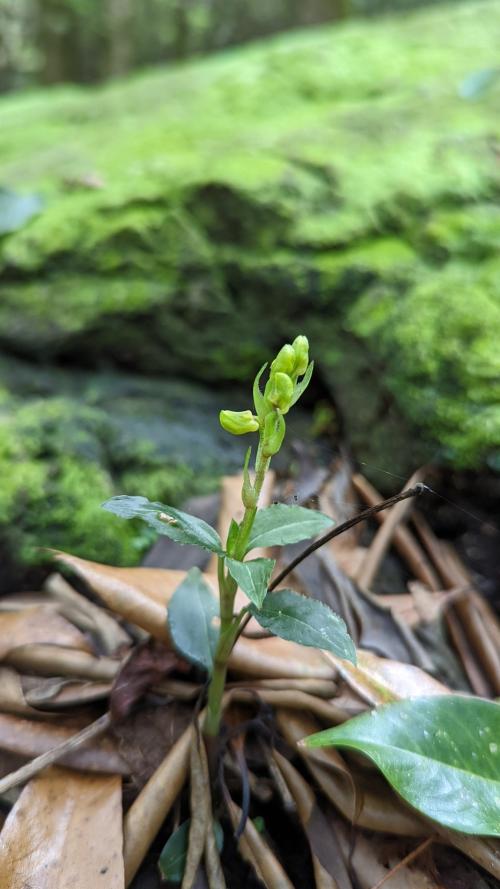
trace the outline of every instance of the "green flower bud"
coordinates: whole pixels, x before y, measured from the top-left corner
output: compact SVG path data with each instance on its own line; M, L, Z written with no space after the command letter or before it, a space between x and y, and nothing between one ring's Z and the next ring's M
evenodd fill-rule
M295 368L294 368L296 376L300 376L304 374L307 369L309 360L309 345L307 337L303 335L299 335L295 339L292 346L295 354Z
M296 359L295 351L292 345L286 344L281 349L271 364L271 375L278 372L281 372L289 375L293 373L295 367Z
M285 420L280 412L276 410L269 413L265 418L264 427L262 438L262 452L264 457L268 458L273 456L279 451L284 439L286 428Z
M289 409L293 395L294 389L294 385L292 380L288 374L281 372L277 372L271 376L270 383L271 383L267 397L269 403L284 413Z
M254 416L250 410L237 412L228 410L222 410L219 415L220 423L223 429L228 432L235 435L241 435L251 432L255 432L259 430L259 420Z

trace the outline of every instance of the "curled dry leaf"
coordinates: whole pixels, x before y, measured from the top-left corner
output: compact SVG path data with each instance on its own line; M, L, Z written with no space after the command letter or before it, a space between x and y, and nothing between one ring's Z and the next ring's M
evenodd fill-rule
M122 666L113 684L110 700L110 709L113 720L119 721L125 718L150 687L162 680L174 670L184 669L188 666L173 652L168 649L161 643L153 638L139 644Z
M311 850L316 885L316 889L352 889L351 881L341 853L333 822L329 822L319 807L313 790L291 762L277 751L273 751L273 757L294 800L296 808Z
M380 657L370 652L358 651L358 662L356 666L337 658L328 652L324 652L324 657L331 662L349 685L363 698L368 702L375 705L409 697L448 693L449 689L441 683L419 668L412 665Z
M72 568L101 598L109 609L129 621L151 633L156 638L169 643L169 638L165 617L165 604L160 604L157 598L153 598L152 589L163 594L165 603L182 577L184 572L174 572L178 576L175 582L171 576L172 572L167 572L161 569L143 568L130 569L113 567L93 562L59 552L55 554L58 560Z
M199 733L194 730L190 751L190 809L191 815L187 853L181 889L192 889L198 869L203 857L207 833L212 827L210 785L205 750Z
M385 518L374 538L356 575L356 580L361 588L370 588L377 574L383 559L393 539L396 530L414 507L413 499L399 502L385 513ZM425 472L422 468L415 472L404 486L403 490L410 489L425 478Z
M48 711L85 704L107 697L111 687L109 683L82 682L59 679L45 679L38 677L25 676L21 677L17 672L9 667L0 666L0 712L42 718L50 718L52 714Z
M6 656L5 662L21 671L32 672L38 675L51 677L59 676L93 680L100 682L109 682L113 680L120 667L119 661L104 657L99 658L84 651L47 644L33 644L17 647Z
M90 682L85 680L75 680L56 678L22 677L22 686L26 701L39 715L49 716L52 711L58 711L93 703L108 698L111 690L111 683Z
M185 572L162 569L144 568L115 568L60 553L57 557L76 571L105 602L109 608L152 634L155 638L168 644L169 638L165 617L165 606L179 584L185 577ZM314 649L305 649L299 645L276 638L257 640L239 638L230 658L230 668L243 675L270 678L290 677L295 678L306 677L331 680L336 674L336 670L324 660L320 652ZM207 575L206 579L210 584L211 578Z
M244 859L252 865L267 889L294 889L282 866L263 837L259 834L251 820L247 820L244 832L239 841L238 848ZM235 831L241 820L241 809L230 799L226 800L231 822Z
M29 701L26 696L18 673L9 667L0 666L0 711L13 714L36 716L36 710L31 706Z
M274 637L260 639L250 639L240 638L234 648L229 661L230 668L241 675L252 676L259 678L300 678L333 679L337 674L336 669L324 660L320 651Z
M52 605L42 605L29 608L24 608L16 612L0 612L0 659L4 659L10 653L21 646L44 643L53 646L59 646L72 648L90 653L91 647L87 639L74 625L57 613L57 608Z
M190 725L180 737L170 750L161 764L144 787L130 808L124 820L124 854L126 887L130 885L149 848L182 788L186 779L189 761L190 748L193 738L193 729Z
M249 687L255 690L294 691L298 691L313 695L326 700L332 699L336 695L337 689L336 683L332 680L311 679L307 678L298 679L284 678L276 679L254 679L246 683L244 680L240 682L227 684L227 689Z
M73 589L70 585L60 574L54 573L45 582L44 587L52 600L58 603L60 612L65 617L81 630L90 634L95 641L99 651L106 655L112 655L131 646L131 638L113 616Z
M401 524L394 528L393 537L393 543L396 550L406 562L414 575L429 589L433 591L439 591L441 587L437 574L422 548L405 524ZM354 474L352 478L353 485L368 506L373 506L384 498L367 479L360 474ZM382 511L375 514L374 518L380 524L384 524L388 516L387 512Z
M54 767L33 779L25 788L9 815L0 836L0 889L18 889L29 886L38 889L88 889L95 886L104 886L108 889L124 889L124 878L122 848L122 823L121 780L118 776L82 774Z
M297 745L305 736L304 731L307 727L318 726L317 722L308 714L296 711L279 709L277 713L277 721L283 735L291 747L301 754L308 769L315 779L319 788L347 820L363 828L405 836L426 836L428 831L425 823L402 803L398 799L379 776L370 772L353 776L342 757L332 748L311 751Z
M57 724L25 719L12 715L0 714L0 748L20 756L32 759L48 752L74 737L86 725L73 719L63 726L60 719ZM119 755L116 744L109 737L103 737L77 749L66 755L62 761L64 765L77 769L118 774L128 774L127 765Z
M349 715L334 703L300 691L260 688L257 693L260 700L275 707L282 707L296 709L313 714L322 719L333 724L343 723ZM245 702L251 704L256 701L256 692L249 688L236 688L230 689L229 696L231 701Z

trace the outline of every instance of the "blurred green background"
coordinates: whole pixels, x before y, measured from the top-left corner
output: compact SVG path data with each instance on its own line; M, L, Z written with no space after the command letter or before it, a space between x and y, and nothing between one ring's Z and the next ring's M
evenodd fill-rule
M331 444L346 442L357 458L402 475L427 459L455 469L498 473L500 463L500 2L487 0L425 5L399 0L255 0L176 0L0 0L0 553L5 567L37 562L39 545L63 548L91 558L123 564L137 563L151 538L101 512L97 505L113 493L130 493L178 503L188 494L213 490L221 473L237 469L243 449L217 427L219 408L249 408L239 391L277 347L300 332L309 335L317 371L306 414L298 418L297 434L329 433Z

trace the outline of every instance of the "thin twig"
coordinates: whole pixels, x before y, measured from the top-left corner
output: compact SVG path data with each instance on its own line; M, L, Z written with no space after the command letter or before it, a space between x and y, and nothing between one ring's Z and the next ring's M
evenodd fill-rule
M403 867L410 863L435 841L436 837L432 836L425 840L415 849L404 858L372 887L372 889L379 889Z
M7 791L25 782L47 767L53 764L88 741L105 732L111 726L111 717L109 711L76 734L50 750L37 757L17 770L9 774L0 780L0 795Z
M428 487L423 483L419 483L413 487L391 497L377 504L362 511L328 532L310 545L300 554L287 565L282 570L269 586L269 592L273 591L292 570L306 558L325 544L337 536L353 527L360 522L368 519L375 514L411 497L419 496L424 493L429 491Z

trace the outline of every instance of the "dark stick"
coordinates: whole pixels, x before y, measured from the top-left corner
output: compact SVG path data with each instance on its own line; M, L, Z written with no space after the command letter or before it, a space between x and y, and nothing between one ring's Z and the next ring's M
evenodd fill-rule
M431 489L423 483L418 483L413 487L391 497L377 504L362 511L324 535L314 542L287 565L283 569L267 589L271 593L294 568L315 551L337 536L353 527L360 522L368 519L375 514L411 497L419 496L424 493L432 493ZM241 635L252 616L248 613L240 626L237 638Z
M269 592L273 591L290 572L307 557L332 539L373 515L402 501L429 491L426 485L419 483L417 485L362 511L316 540L300 554L287 565L283 569L273 581L268 589Z

